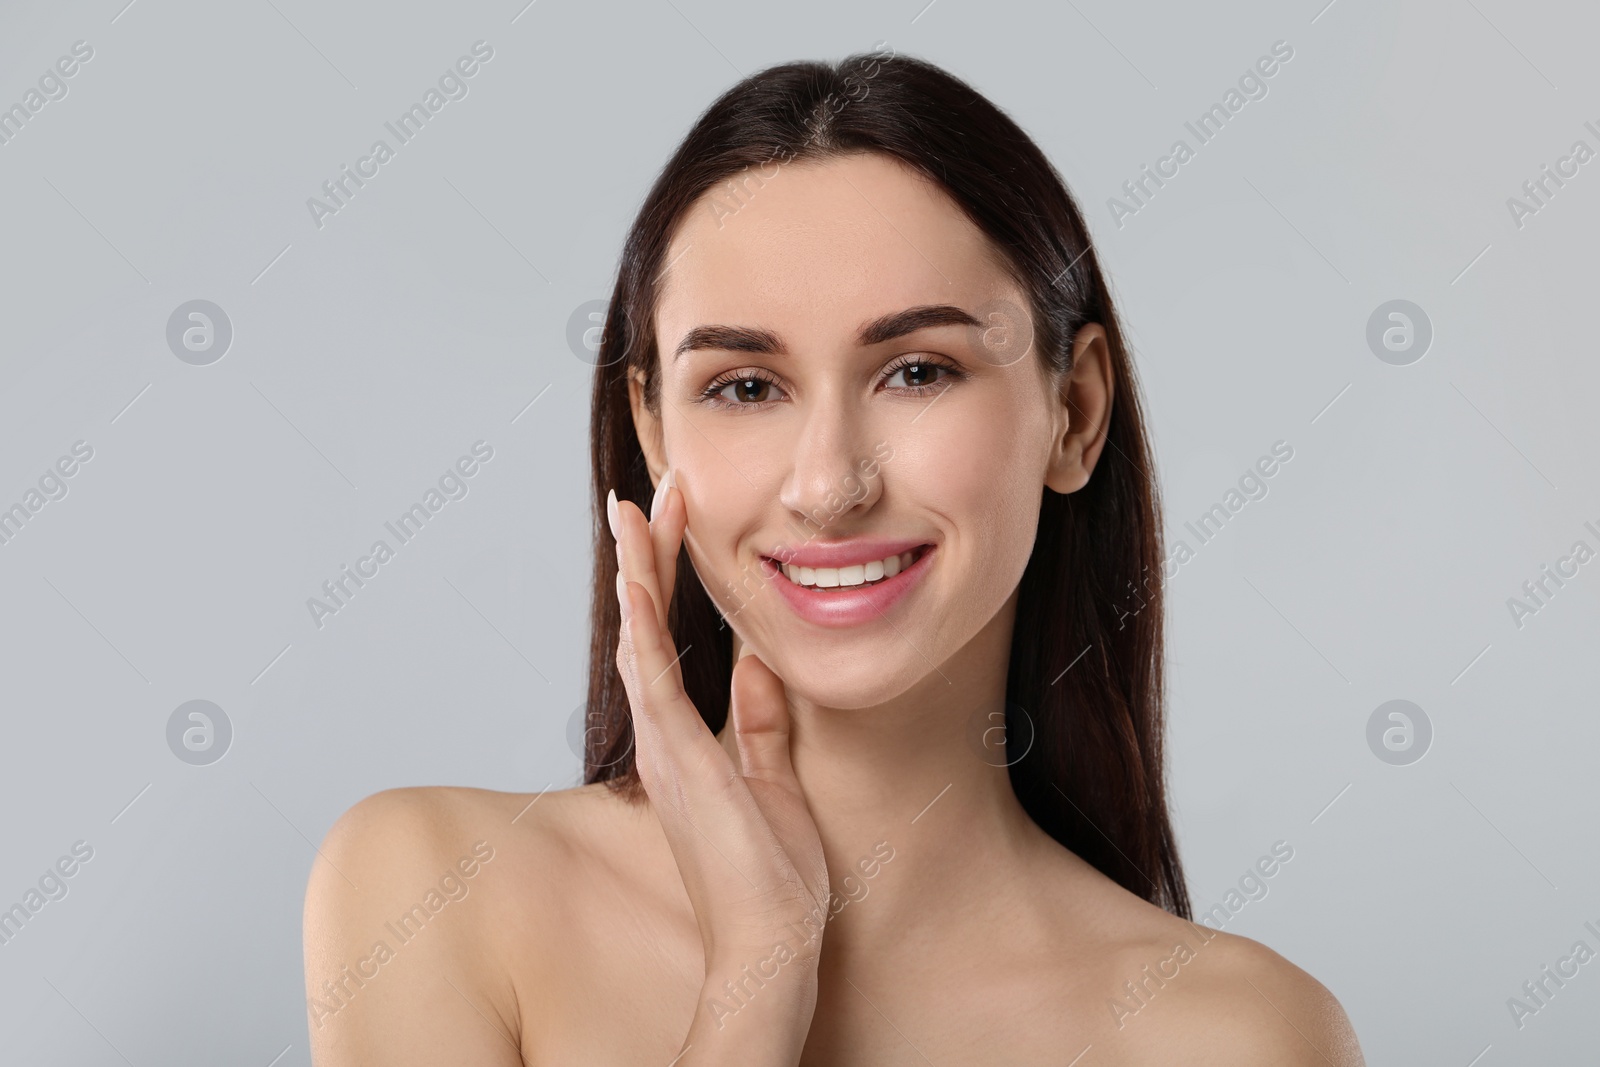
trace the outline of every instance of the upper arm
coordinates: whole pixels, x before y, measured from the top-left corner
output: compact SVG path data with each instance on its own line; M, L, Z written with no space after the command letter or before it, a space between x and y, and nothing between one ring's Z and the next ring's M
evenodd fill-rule
M395 789L368 796L343 814L325 837L307 884L304 915L304 950L309 1031L315 1067L361 1067L376 1063L400 1067L446 1063L475 1067L524 1067L514 992L494 942L482 932L493 928L494 843L473 832L468 822L454 815L440 790Z

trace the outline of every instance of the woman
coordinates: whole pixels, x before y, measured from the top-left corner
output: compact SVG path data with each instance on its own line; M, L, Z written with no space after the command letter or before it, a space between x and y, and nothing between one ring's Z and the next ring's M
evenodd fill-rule
M1161 540L1156 491L1131 362L1082 218L1050 162L1012 121L968 86L931 64L879 50L837 64L789 63L746 78L702 115L649 193L627 240L595 376L592 439L597 525L585 786L536 795L447 788L386 790L357 804L331 829L307 889L305 945L313 1047L317 1064L774 1064L1362 1064L1355 1037L1338 1002L1309 975L1257 942L1193 924L1166 808L1162 760ZM615 553L597 526L602 498Z

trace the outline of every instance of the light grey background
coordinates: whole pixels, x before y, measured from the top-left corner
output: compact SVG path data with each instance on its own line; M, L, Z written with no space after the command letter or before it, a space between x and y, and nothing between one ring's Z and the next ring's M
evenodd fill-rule
M1176 821L1197 910L1209 908L1279 839L1295 856L1225 928L1263 940L1325 982L1346 1006L1371 1062L1498 1065L1592 1062L1600 1025L1600 962L1590 963L1519 1031L1505 1001L1600 923L1595 706L1600 562L1590 562L1519 629L1506 602L1581 539L1597 550L1594 307L1600 160L1590 162L1519 228L1506 201L1600 123L1593 6L1497 0L1018 4L956 0L770 6L687 0L324 5L295 0L8 3L0 17L0 105L10 106L79 39L95 54L0 152L0 506L10 507L79 439L95 454L0 553L4 728L2 908L81 838L95 855L0 953L0 1039L7 1063L306 1065L299 918L314 844L355 800L389 786L444 783L529 791L578 781L565 723L582 696L588 571L587 366L565 340L574 309L608 294L625 226L657 170L700 110L741 75L790 58L838 58L882 40L970 79L1037 138L1081 200L1125 313L1148 403L1173 539L1281 439L1295 456L1171 581L1171 775ZM495 54L427 127L318 230L305 204L481 38ZM320 630L305 604L481 438L495 457ZM1295 54L1218 136L1119 228L1106 204L1279 39ZM165 342L168 316L192 299L215 301L233 322L231 350L209 367L180 362ZM1368 316L1390 299L1413 300L1433 322L1432 348L1408 367L1380 362L1365 341ZM1368 716L1392 698L1423 707L1435 734L1422 761L1393 767L1367 747ZM192 767L167 748L167 719L194 698L223 707L235 734L221 761Z

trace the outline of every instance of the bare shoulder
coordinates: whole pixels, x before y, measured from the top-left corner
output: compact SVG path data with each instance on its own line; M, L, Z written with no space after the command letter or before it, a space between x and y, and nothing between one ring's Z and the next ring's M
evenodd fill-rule
M1094 1038L1089 1059L1103 1065L1173 1062L1202 1067L1364 1067L1364 1058L1344 1009L1330 991L1306 971L1262 943L1179 917L1134 894L1063 849L1055 858L1062 880L1050 899L1074 901L1059 917L1058 941L1079 946L1069 984L1081 1013L1074 1015L1085 1039Z
M1168 919L1163 934L1145 944L1142 952L1126 955L1123 967L1130 975L1119 987L1109 1009L1118 1030L1132 1036L1142 1049L1191 1064L1241 1067L1364 1067L1364 1059L1348 1016L1334 995L1312 975L1264 944L1250 938L1199 925L1162 913Z
M547 846L557 846L572 837L568 830L604 807L599 800L606 788L599 785L534 793L515 793L463 787L406 787L383 790L359 801L340 816L328 833L323 849L347 850L369 862L402 864L431 848L458 845L475 835L493 847L495 842L526 841L531 835Z
M303 915L308 1018L316 1067L382 1062L398 1065L449 1062L488 1067L522 1067L520 996L507 948L523 932L537 930L541 892L550 890L548 872L563 871L562 854L581 838L576 829L609 811L593 786L526 795L449 786L389 789L364 798L342 814L324 838L308 881Z
M1341 1004L1320 981L1269 947L1248 937L1203 928L1213 935L1210 945L1218 950L1210 964L1209 981L1197 989L1196 1003L1186 1005L1189 1013L1224 1019L1229 1011L1238 1024L1223 1035L1227 1062L1342 1067L1363 1067L1364 1060L1354 1031Z

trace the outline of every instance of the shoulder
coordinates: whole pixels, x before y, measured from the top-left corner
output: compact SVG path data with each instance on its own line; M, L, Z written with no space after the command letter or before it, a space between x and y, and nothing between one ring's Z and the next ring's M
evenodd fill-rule
M1084 950L1097 962L1079 975L1091 975L1088 986L1075 985L1099 1020L1096 1052L1108 1063L1182 1062L1195 1067L1364 1067L1364 1060L1346 1012L1331 992L1310 974L1261 942L1178 917L1132 893L1080 861L1069 858L1070 894L1077 904L1062 921L1078 931L1094 931Z
M535 793L513 793L462 787L410 787L387 789L361 799L338 817L323 839L306 888L306 922L332 932L371 913L391 918L392 907L423 897L432 905L431 914L443 914L453 902L473 896L493 897L511 886L520 900L531 904L596 843L615 839L618 807L603 784ZM449 928L459 940L473 932L473 924L457 921ZM485 909L473 908L469 917L482 919Z
M303 911L308 1020L318 1067L378 1061L400 1064L446 1061L520 1067L520 1014L511 961L506 958L507 927L537 927L543 871L560 870L563 851L573 846L573 828L602 808L594 791L600 786L525 795L446 786L388 789L359 800L336 820L319 847L308 881Z
M479 790L433 787L387 789L358 801L338 818L323 839L307 885L307 919L359 918L364 911L395 903L398 898L441 890L448 902L451 894L466 896L454 883L471 880L476 888L480 874L494 862L506 836L504 826L495 827L493 798L511 799L514 795Z
M1219 1016L1231 1005L1241 1025L1227 1035L1234 1051L1230 1062L1339 1067L1362 1067L1364 1060L1354 1031L1344 1010L1332 993L1316 978L1269 947L1250 938L1201 927L1213 935L1210 944L1219 950L1212 962L1214 972L1192 1009Z
M1111 1010L1119 1031L1130 1032L1149 1020L1137 1040L1152 1051L1183 1052L1185 1061L1193 1065L1225 1064L1235 1067L1365 1067L1357 1038L1342 1006L1330 991L1306 971L1259 941L1170 917L1161 933L1145 943L1140 951L1119 953L1129 978L1119 986Z
M473 834L503 838L512 833L524 834L542 823L538 817L522 817L540 807L547 812L562 805L561 795L575 790L520 794L471 788L437 786L392 788L367 796L347 809L330 828L319 850L323 858L331 861L335 852L354 862L376 864L384 868L410 863L461 842Z
M514 793L463 787L408 787L387 789L363 798L344 812L325 835L308 886L308 898L354 887L350 868L371 876L368 880L386 885L402 875L454 870L459 877L476 879L479 869L525 865L531 858L544 870L558 869L563 855L588 846L616 820L619 807L605 786L599 784L537 793ZM373 899L364 889L359 899Z

